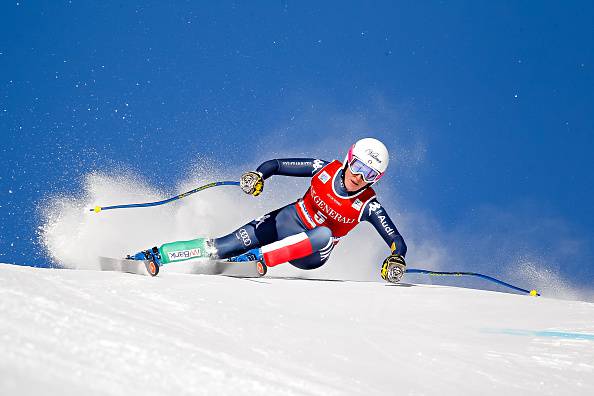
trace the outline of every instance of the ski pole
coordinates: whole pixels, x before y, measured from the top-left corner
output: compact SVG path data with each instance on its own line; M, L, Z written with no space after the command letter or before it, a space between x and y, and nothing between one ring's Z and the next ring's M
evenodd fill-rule
M241 183L234 181L222 181L218 182L215 182L203 185L191 190L186 192L164 200L154 202L142 203L127 204L107 206L96 206L92 208L88 210L92 212L98 213L105 210L128 208L148 207L162 205L185 197L203 190L214 187L219 186L230 185L237 186Z
M523 289L500 280L493 277L478 273L470 272L456 272L434 271L427 270L421 269L407 269L406 273L412 273L427 274L431 276L473 276L481 278L515 290L521 292L528 294L532 296L541 296L535 289L529 290Z

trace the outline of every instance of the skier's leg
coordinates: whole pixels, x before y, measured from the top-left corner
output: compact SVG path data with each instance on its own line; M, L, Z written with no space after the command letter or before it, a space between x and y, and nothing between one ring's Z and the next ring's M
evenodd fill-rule
M232 233L214 241L219 251L218 256L222 258L228 258L232 261L261 260L268 266L274 266L285 262L289 262L299 268L306 269L317 268L326 262L334 245L331 231L326 227L318 227L309 231L301 222L293 204L291 204L267 215L261 217L249 223ZM244 245L246 234L242 234L241 229L245 232L251 241L257 241L256 243ZM246 252L238 256L232 257L238 252Z
M308 231L299 218L293 203L258 218L229 234L212 240L205 238L200 238L188 241L180 241L163 244L160 248L141 252L130 258L145 259L145 254L153 252L154 260L159 265L177 261L183 261L195 258L206 257L222 259L230 258L249 251L254 251L254 261L263 258L267 265L273 266L290 260L295 266L309 269L316 268L325 262L332 247L332 233L327 227L318 227ZM297 260L317 253L308 260Z
M328 260L333 249L335 245L334 242L334 238L330 238L327 242L325 246L321 249L308 256L301 258L297 259L293 259L289 261L290 264L298 268L305 270L309 270L318 268L322 266Z

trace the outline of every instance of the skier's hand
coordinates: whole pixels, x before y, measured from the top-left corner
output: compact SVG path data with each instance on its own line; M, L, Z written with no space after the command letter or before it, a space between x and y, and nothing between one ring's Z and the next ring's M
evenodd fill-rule
M404 259L405 258L398 254L392 254L384 260L381 270L381 275L382 279L392 283L398 283L402 278L406 270L406 264Z
M243 174L240 179L240 186L242 190L246 193L254 196L258 196L263 190L264 180L261 173L252 171L248 171Z

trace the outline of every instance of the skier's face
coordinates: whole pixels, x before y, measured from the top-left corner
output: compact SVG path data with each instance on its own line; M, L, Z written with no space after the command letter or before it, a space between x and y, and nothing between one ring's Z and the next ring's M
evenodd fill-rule
M353 192L359 190L364 187L368 184L363 180L363 177L359 174L353 174L350 170L348 166L346 168L344 180L345 187L348 192Z

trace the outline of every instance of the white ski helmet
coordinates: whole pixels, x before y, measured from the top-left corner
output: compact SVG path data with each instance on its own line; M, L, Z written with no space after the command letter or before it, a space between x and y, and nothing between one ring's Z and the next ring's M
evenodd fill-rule
M345 159L345 168L348 166L352 173L362 175L365 181L371 185L376 183L384 174L389 163L389 154L385 145L379 140L372 138L364 138L356 142L349 150Z

